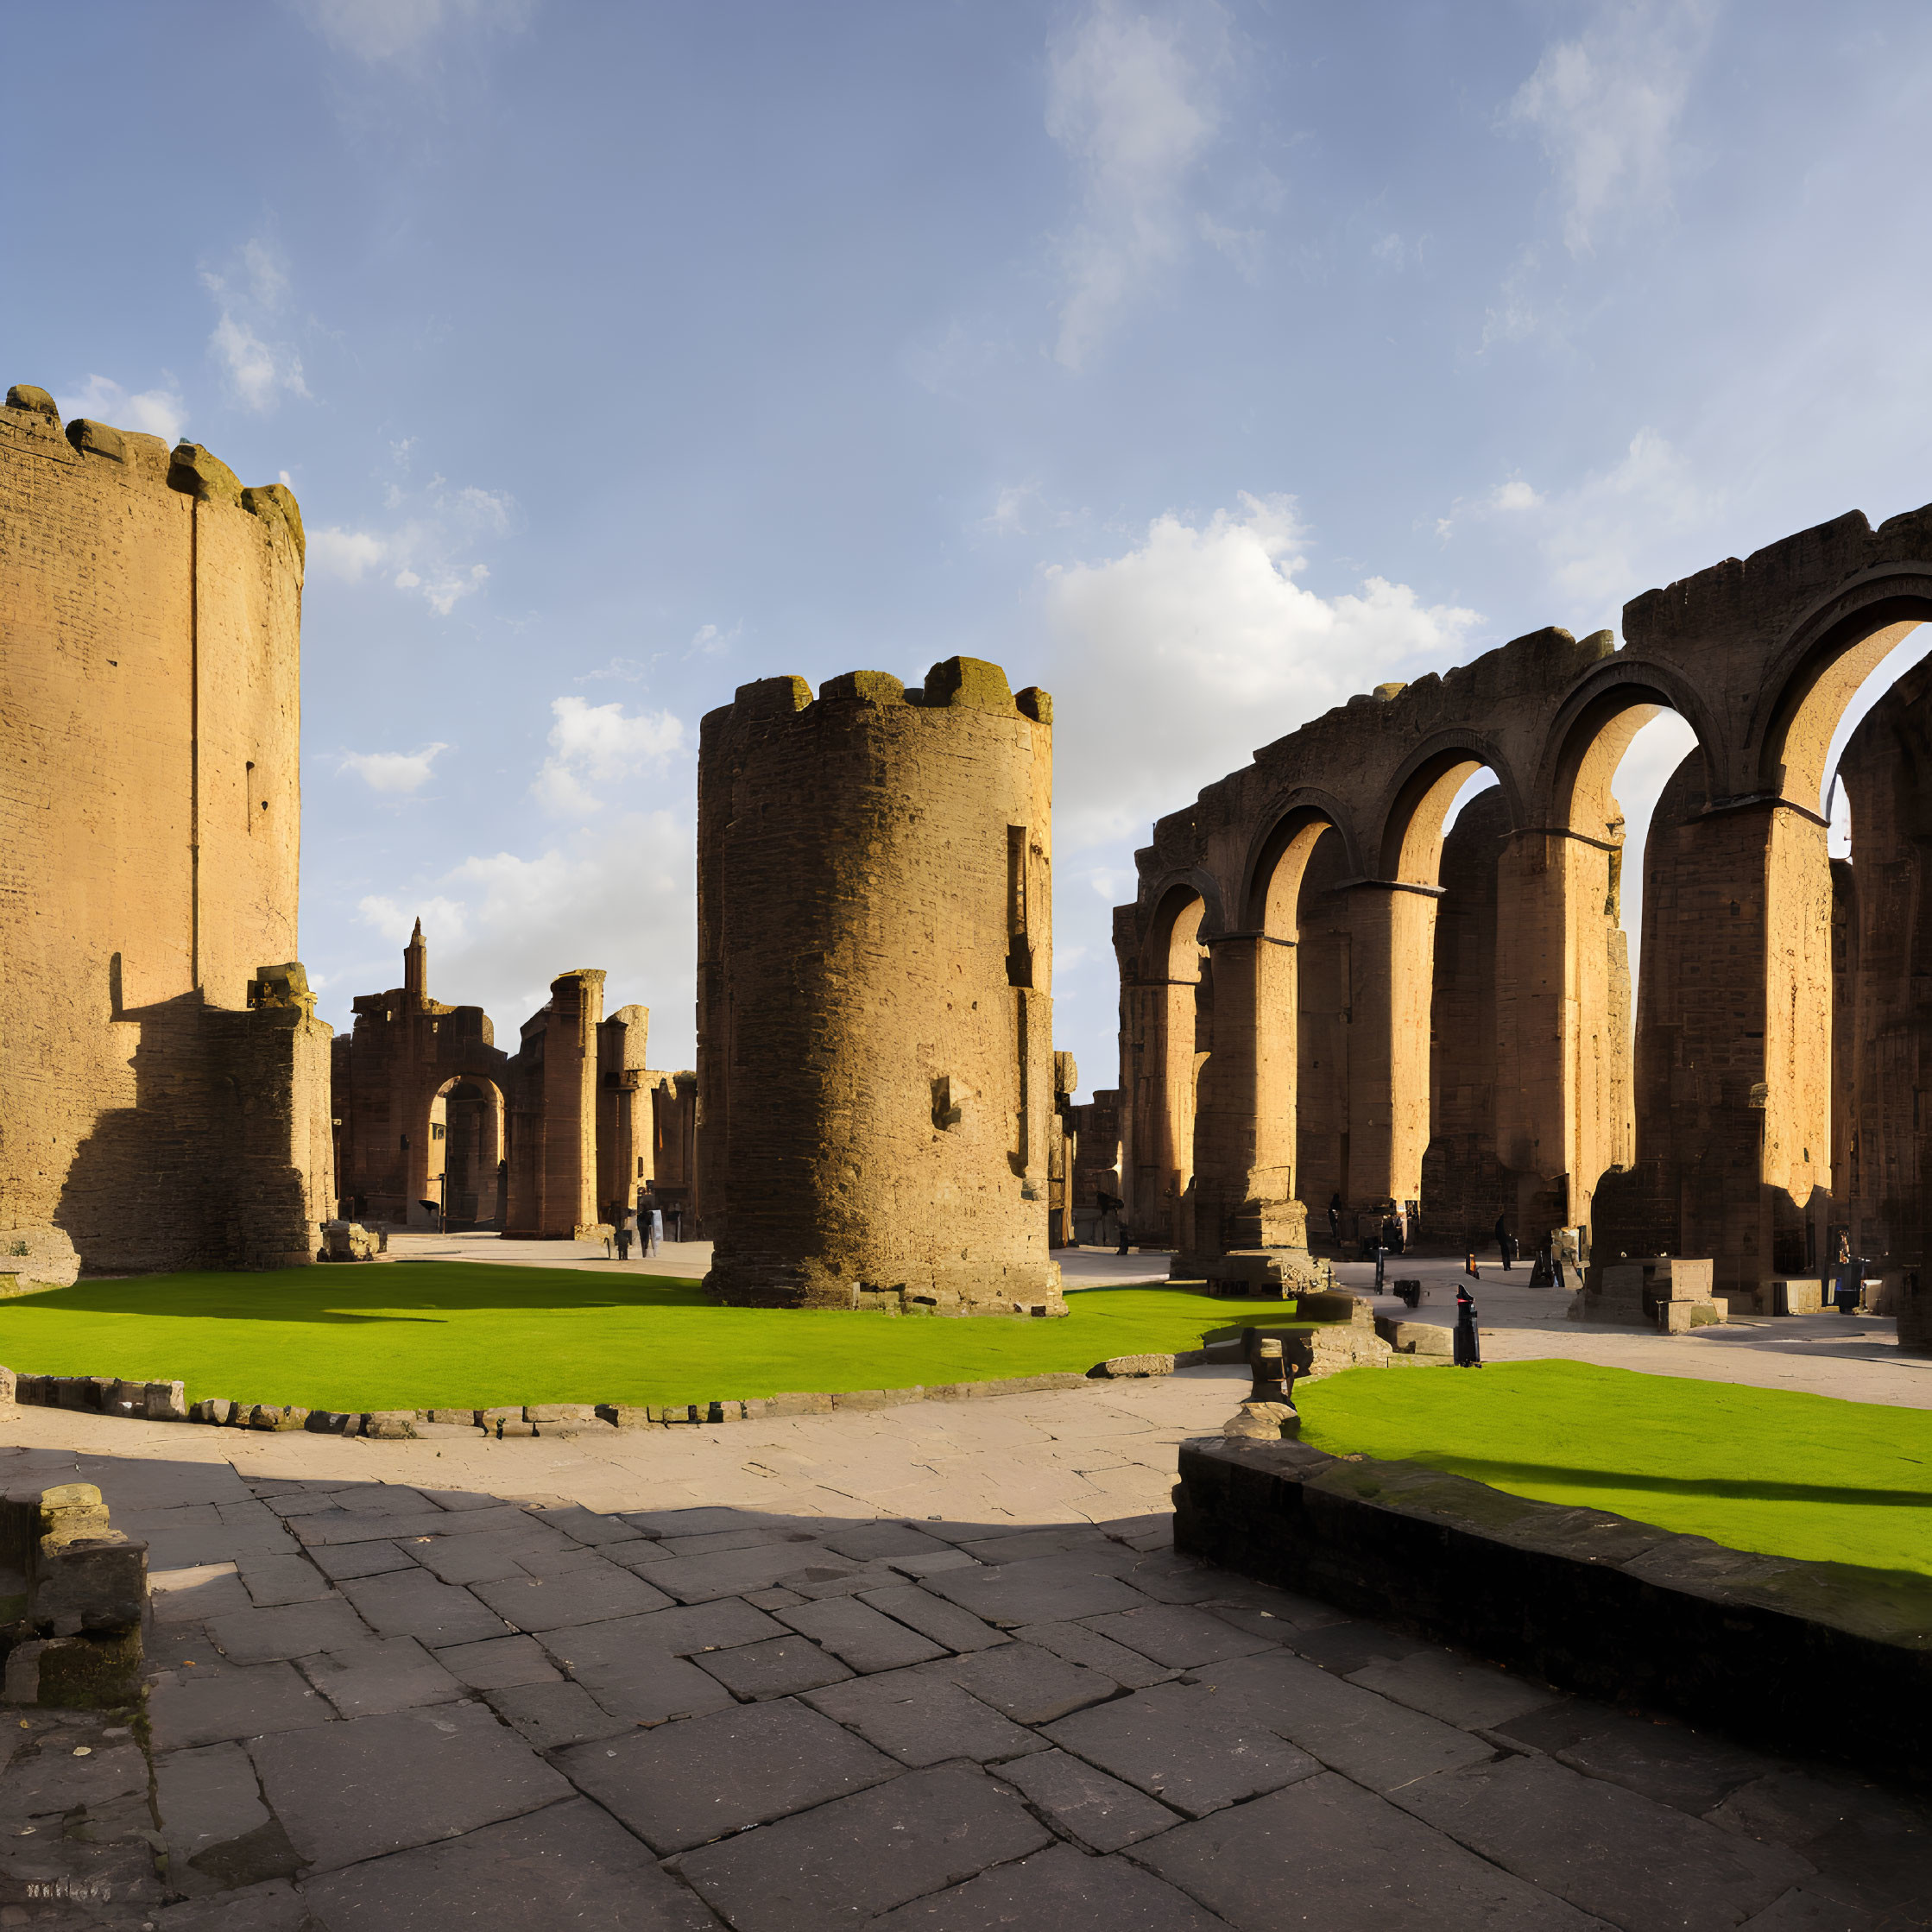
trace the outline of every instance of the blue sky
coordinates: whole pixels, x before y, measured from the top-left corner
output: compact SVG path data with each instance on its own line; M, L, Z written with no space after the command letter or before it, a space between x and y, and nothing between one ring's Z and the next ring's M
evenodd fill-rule
M1289 728L1374 683L1443 668L1540 624L1611 628L1629 596L1857 506L1878 520L1930 497L1925 216L1932 12L1906 4L1496 0L1491 4L1079 3L597 4L563 0L315 0L7 4L16 85L0 132L13 265L0 294L5 381L43 384L73 413L204 441L250 483L288 477L306 517L303 954L338 1025L353 994L395 984L410 919L423 913L439 996L486 1004L507 1040L561 969L605 966L610 1001L652 1007L653 1065L690 1064L696 724L750 678L878 666L910 677L960 651L1057 694L1058 1033L1090 1086L1113 1083L1114 998L1108 924L1150 821ZM1619 791L1635 824L1683 742L1662 721L1631 755Z

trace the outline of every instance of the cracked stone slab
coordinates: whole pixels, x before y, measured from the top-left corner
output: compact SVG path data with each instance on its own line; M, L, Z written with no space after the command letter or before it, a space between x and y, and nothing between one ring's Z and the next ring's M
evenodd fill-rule
M205 1622L216 1617L243 1613L256 1607L233 1563L224 1562L149 1573L149 1589L153 1615L157 1624Z
M1788 1848L1740 1837L1615 1784L1584 1777L1547 1757L1516 1757L1422 1782L1391 1795L1393 1802L1499 1866L1628 1932L1650 1932L1664 1924L1690 1932L1727 1932L1815 1870L1809 1862Z
M451 1704L353 1719L311 1731L256 1739L248 1746L268 1801L306 1863L327 1870L466 1832L569 1796L569 1784L480 1704Z
M1171 1680L1178 1674L1172 1669L1157 1665L1150 1659L1080 1623L1046 1622L1015 1627L1012 1637L1032 1645L1067 1661L1096 1670L1128 1689L1136 1689Z
M504 1689L518 1685L560 1681L561 1675L534 1637L519 1634L446 1647L436 1652L436 1661L463 1683L476 1691Z
M1287 1652L1272 1650L1209 1667L1199 1672L1199 1679L1247 1714L1363 1786L1385 1793L1439 1772L1491 1760L1497 1753L1478 1736L1387 1700Z
M157 1932L313 1932L315 1922L300 1895L287 1879L277 1879L164 1908L151 1916Z
M1349 1681L1448 1723L1465 1727L1495 1727L1559 1699L1559 1692L1490 1664L1438 1649L1421 1649L1398 1659L1380 1660L1344 1674Z
M1088 1619L1088 1627L1167 1668L1191 1668L1218 1663L1271 1647L1272 1640L1248 1636L1207 1611L1162 1602L1145 1608Z
M1142 1607L1149 1601L1078 1550L989 1568L940 1572L927 1581L925 1587L995 1626L1008 1628L1039 1622L1070 1621Z
M906 1670L867 1676L809 1694L805 1701L908 1765L925 1767L954 1758L981 1762L1007 1758L1044 1748L1043 1740L940 1676L923 1670Z
M1282 1932L1286 1905L1310 1926L1373 1926L1377 1932L1602 1932L1602 1923L1478 1857L1441 1833L1334 1772L1324 1772L1231 1810L1176 1828L1134 1848L1133 1859L1176 1885L1241 1932Z
M1601 1728L1550 1754L1574 1770L1625 1786L1657 1802L1701 1816L1714 1810L1737 1789L1779 1769L1774 1761L1748 1749L1679 1724L1652 1722L1613 1714Z
M1226 1932L1226 1922L1213 1916L1169 1884L1124 1859L1089 1856L1064 1844L989 1872L948 1890L906 1905L875 1922L881 1932L1006 1932L1018 1925L1054 1927L1054 1932Z
M1217 1696L1205 1686L1169 1683L1076 1714L1045 1727L1043 1734L1062 1748L1133 1784L1194 1819L1316 1774L1323 1767L1243 1712L1237 1701Z
M606 1711L628 1723L651 1725L709 1714L730 1707L736 1701L726 1687L691 1661L664 1652L640 1651L598 1666L573 1665L572 1676Z
M485 1693L485 1701L533 1746L541 1751L622 1734L634 1728L633 1720L612 1715L578 1683L561 1681L509 1687Z
M578 1745L559 1754L557 1762L572 1782L662 1854L688 1849L716 1838L818 1806L893 1777L903 1767L820 1714L792 1700L731 1708L601 1744Z
M672 1600L628 1570L599 1561L594 1569L571 1570L552 1582L534 1575L473 1585L471 1593L516 1628L534 1633L637 1615L669 1607Z
M1114 1852L1167 1830L1180 1822L1179 1815L1143 1792L1056 1748L1003 1763L997 1775L1017 1789L1037 1808L1048 1813L1063 1830L1097 1853Z
M1036 1645L1023 1641L927 1666L931 1674L943 1676L1019 1724L1042 1725L1116 1696L1122 1687L1114 1679L1089 1667L1064 1660Z
M685 1888L660 1870L646 1849L593 1804L575 1797L529 1815L480 1828L454 1840L401 1852L308 1881L304 1892L330 1932L445 1932L452 1925L488 1925L493 1932L552 1932L566 1924L577 1932L716 1932L713 1916Z
M233 1664L243 1666L310 1656L325 1651L349 1649L370 1640L370 1630L348 1602L333 1596L318 1601L292 1604L275 1608L249 1610L212 1619L207 1626L210 1638Z
M465 1687L412 1637L369 1640L350 1652L329 1652L301 1660L303 1673L344 1718L457 1701L465 1696Z
M1046 1848L1051 1835L1014 1797L975 1768L948 1764L931 1770L909 1772L888 1784L689 1853L678 1863L685 1879L739 1932L826 1932L883 1912L975 1875L982 1870Z
M508 1633L508 1625L468 1590L439 1582L425 1569L346 1581L341 1586L343 1592L372 1629L383 1637L414 1636L432 1648L479 1641Z
M935 1558L958 1555L954 1546L902 1522L887 1521L844 1530L823 1539L823 1547L832 1554L862 1561L885 1560L897 1564L901 1559Z
M641 1616L568 1627L549 1634L545 1648L571 1666L614 1664L639 1651L683 1656L786 1637L787 1627L769 1615L733 1598L698 1606L653 1612Z
M416 1569L415 1559L390 1540L376 1540L335 1545L320 1545L307 1549L304 1555L325 1575L335 1582Z
M270 1556L243 1555L236 1563L243 1582L256 1607L269 1607L315 1601L331 1594L331 1583L306 1557L298 1553Z
M892 1670L945 1656L944 1649L911 1628L851 1598L838 1598L802 1605L777 1613L780 1621L823 1645L852 1669L863 1673Z
M909 1626L947 1651L964 1653L1001 1645L1012 1641L1008 1636L966 1611L912 1584L863 1592L859 1601Z
M334 1720L331 1707L288 1662L252 1667L173 1671L163 1674L148 1689L148 1709L157 1752L323 1726Z
M846 1666L804 1636L793 1632L791 1637L701 1654L697 1664L742 1700L750 1702L794 1695L843 1682L853 1675Z
M173 1868L187 1865L192 1859L250 1834L270 1822L271 1814L262 1801L254 1765L238 1743L228 1742L156 1755L154 1765L156 1807Z

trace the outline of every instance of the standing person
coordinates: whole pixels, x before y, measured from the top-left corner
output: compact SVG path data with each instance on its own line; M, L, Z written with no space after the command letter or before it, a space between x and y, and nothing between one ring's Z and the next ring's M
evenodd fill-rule
M1123 1257L1128 1254L1130 1241L1130 1228L1123 1210L1118 1222L1119 1244L1117 1253Z
M1454 1365L1459 1367L1481 1366L1477 1317L1478 1311L1465 1285L1458 1285L1456 1295L1456 1317L1454 1335Z
M1341 1243L1340 1225L1343 1204L1341 1194L1338 1189L1331 1196L1327 1212L1332 1239L1339 1250Z
M637 1217L635 1209L627 1209L623 1214L617 1228L616 1235L618 1260L628 1261L632 1246L638 1237Z
M1512 1244L1510 1238L1505 1216L1500 1214L1494 1228L1494 1234L1504 1272L1510 1272Z

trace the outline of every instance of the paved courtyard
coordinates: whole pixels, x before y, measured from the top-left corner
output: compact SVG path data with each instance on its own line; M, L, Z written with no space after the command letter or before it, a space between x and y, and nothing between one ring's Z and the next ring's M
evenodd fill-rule
M121 1527L148 1540L155 1574L149 1746L108 1719L7 1711L12 1760L0 1777L0 1923L233 1932L736 1927L756 1932L838 1927L1274 1932L1284 1926L1853 1931L1932 1925L1932 1822L1920 1803L1852 1774L1760 1755L1714 1735L1569 1696L1383 1626L1175 1556L1165 1507L1178 1440L1215 1427L1243 1389L1238 1372L1213 1370L1065 1393L565 1439L360 1442L15 1411L9 1482L98 1481Z

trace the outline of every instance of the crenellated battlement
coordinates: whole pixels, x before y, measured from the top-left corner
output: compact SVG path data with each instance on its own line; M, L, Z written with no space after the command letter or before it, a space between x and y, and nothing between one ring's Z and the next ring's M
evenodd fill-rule
M956 656L931 666L921 687L910 687L892 673L859 669L826 679L816 698L807 680L799 676L780 676L738 686L732 704L705 714L704 729L720 728L729 721L761 721L803 714L818 706L855 704L1020 717L1033 723L1051 727L1053 713L1051 695L1034 685L1013 693L1002 668L986 660Z
M48 392L33 385L15 385L8 389L3 413L0 411L0 444L73 468L111 464L123 477L179 492L203 502L234 506L287 533L300 568L306 558L306 536L297 498L287 485L243 486L233 470L199 444L184 440L171 448L163 439L78 416L62 427L57 403Z

